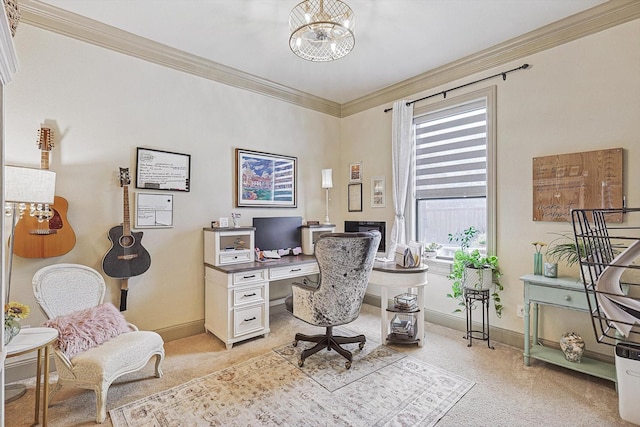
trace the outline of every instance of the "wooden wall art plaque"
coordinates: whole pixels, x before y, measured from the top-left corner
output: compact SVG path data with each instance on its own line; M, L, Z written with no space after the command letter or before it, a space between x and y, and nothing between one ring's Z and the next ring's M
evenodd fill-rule
M533 158L533 221L571 222L570 209L611 208L623 208L623 148L612 149L539 157ZM612 222L622 222L622 214L606 219Z

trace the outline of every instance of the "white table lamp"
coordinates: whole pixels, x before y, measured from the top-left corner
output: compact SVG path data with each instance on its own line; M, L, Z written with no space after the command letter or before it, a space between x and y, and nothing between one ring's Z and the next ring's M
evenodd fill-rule
M326 190L326 204L325 202L326 207L325 224L330 224L329 215L329 189L333 187L332 178L332 169L322 169L322 188Z
M20 212L20 217L25 211L27 202L32 204L31 212L44 220L51 216L51 210L49 206L54 203L56 173L45 169L38 169L6 165L4 169L4 188L5 214L11 216L11 230L6 285L6 296L5 303L10 302L10 294L15 228L18 218L16 211ZM4 394L4 402L6 403L17 399L26 393L26 387L22 384L5 385Z
M42 212L49 211L49 204L54 204L55 190L55 181L56 173L46 169L38 169L6 165L4 171L4 188L5 210L6 214L12 216L9 262L7 278L6 303L9 303L14 240L14 233L17 220L16 210L22 214L26 208L26 203L36 204L40 205L35 209Z

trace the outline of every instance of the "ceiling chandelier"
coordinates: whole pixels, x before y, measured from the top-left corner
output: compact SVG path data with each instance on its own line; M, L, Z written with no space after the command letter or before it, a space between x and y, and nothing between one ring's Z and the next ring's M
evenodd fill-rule
M354 13L350 7L340 0L306 0L294 7L290 14L289 23L291 33L289 44L292 51L303 59L316 62L329 61L341 58L349 53L355 45L355 38L353 32L355 21Z

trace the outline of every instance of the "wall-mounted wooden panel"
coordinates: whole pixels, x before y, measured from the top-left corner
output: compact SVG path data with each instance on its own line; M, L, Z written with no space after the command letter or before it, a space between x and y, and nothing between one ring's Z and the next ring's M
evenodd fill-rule
M621 208L623 203L623 173L622 169L623 161L623 148L612 149L539 157L533 158L533 221L570 221L570 210L586 208ZM610 218L611 222L622 222L622 217Z

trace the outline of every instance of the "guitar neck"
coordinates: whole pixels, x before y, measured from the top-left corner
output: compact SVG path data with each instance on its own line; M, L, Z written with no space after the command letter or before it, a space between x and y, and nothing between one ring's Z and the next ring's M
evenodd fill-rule
M43 150L41 150L41 164L40 168L44 170L49 170L49 151Z
M131 236L130 220L129 201L128 186L124 184L123 189L123 236Z

